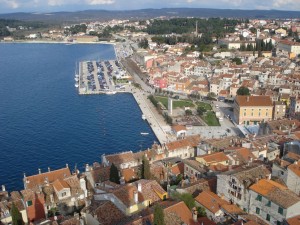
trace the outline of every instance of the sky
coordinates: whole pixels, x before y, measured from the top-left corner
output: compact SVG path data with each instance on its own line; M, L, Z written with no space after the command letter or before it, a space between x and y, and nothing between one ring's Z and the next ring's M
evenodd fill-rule
M123 10L153 8L178 8L182 7L195 8L206 8L229 9L270 9L285 10L300 11L300 0L0 0L0 13L25 12L39 12L41 13L46 12L69 11L77 11L91 9L121 10Z

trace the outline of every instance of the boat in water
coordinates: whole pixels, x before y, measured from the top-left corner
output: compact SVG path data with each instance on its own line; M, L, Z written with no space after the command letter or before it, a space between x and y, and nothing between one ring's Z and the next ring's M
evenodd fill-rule
M144 120L146 120L146 117L143 113L142 118Z
M77 82L79 81L79 78L75 76L74 80Z
M142 132L139 134L144 135L149 135L149 133L147 132Z
M78 88L79 86L79 84L77 83L75 83L75 87Z

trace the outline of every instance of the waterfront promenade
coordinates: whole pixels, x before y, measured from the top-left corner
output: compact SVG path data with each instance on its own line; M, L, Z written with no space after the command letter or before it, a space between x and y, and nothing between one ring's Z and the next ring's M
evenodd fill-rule
M148 93L141 89L136 88L132 87L131 92L133 95L143 114L145 115L146 119L151 127L157 138L161 144L166 143L173 140L172 136L169 135L169 134L171 130L170 126L165 122L163 118L157 111L147 97L148 97Z

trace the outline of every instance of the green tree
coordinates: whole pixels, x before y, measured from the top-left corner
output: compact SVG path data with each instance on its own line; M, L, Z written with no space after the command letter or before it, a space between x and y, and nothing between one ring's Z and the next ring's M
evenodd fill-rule
M197 206L198 217L206 217L207 216L206 213L205 209L203 207L199 206L198 208Z
M197 111L198 115L202 116L206 111L207 110L203 107L199 106L197 109Z
M142 166L141 173L142 179L151 179L151 175L150 168L149 160L145 157L147 156L143 156L142 162Z
M147 49L149 46L148 40L145 38L143 39L139 42L138 46L141 48Z
M236 63L236 65L241 65L242 63L241 59L237 57L236 57L232 59L233 60L231 61Z
M213 99L217 96L216 95L214 92L209 92L207 95L207 96L209 99Z
M188 109L185 111L185 115L188 116L192 115L192 111Z
M154 225L165 225L164 216L163 208L160 205L156 204L154 208L154 222L153 220Z
M241 87L237 90L237 95L250 95L250 90L246 87L243 86Z
M191 210L194 206L195 208L195 201L192 195L193 194L187 193L185 193L181 194L177 192L174 195L173 193L173 198L175 198L177 200L184 201L184 202L188 207Z
M21 213L19 211L15 204L13 202L12 207L10 212L12 219L12 224L15 225L24 225L24 224Z
M109 180L112 182L119 184L120 182L120 178L118 168L112 163L111 167L110 168L110 175Z

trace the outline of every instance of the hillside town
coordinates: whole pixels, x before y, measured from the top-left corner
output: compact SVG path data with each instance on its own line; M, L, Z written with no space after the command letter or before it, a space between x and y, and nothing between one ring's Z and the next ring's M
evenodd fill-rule
M142 95L147 93L147 103L160 124L167 141L154 142L151 148L139 151L126 151L113 154L95 155L95 163L85 165L85 171L71 168L67 165L61 169L42 171L37 168L37 173L32 175L23 174L24 189L7 192L4 184L0 193L0 224L14 224L13 211L17 210L19 217L25 224L100 225L144 225L149 224L182 225L213 225L217 224L244 225L300 225L300 44L299 40L300 22L296 20L254 20L240 21L221 37L211 36L211 41L206 45L212 48L206 51L190 43L178 42L167 44L144 31L153 21L149 20L141 22L123 21L96 22L73 25L86 27L85 31L74 33L71 25L62 29L27 36L27 40L44 41L58 41L66 43L102 43L101 37L106 29L115 27L109 42L114 44L117 58L127 72L128 85ZM196 24L189 36L201 39L204 35ZM182 35L174 33L159 37L179 40ZM18 41L11 36L3 38L4 42ZM149 123L153 118L146 118Z

